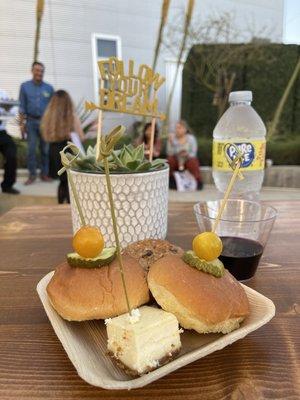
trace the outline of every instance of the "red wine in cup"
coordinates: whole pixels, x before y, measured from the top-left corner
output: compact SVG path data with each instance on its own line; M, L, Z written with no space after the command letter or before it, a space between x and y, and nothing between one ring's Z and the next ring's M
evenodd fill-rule
M223 250L220 259L223 263L225 267L236 279L241 280L246 280L254 276L263 252L263 246L259 242L249 239L237 237L221 237L223 245Z

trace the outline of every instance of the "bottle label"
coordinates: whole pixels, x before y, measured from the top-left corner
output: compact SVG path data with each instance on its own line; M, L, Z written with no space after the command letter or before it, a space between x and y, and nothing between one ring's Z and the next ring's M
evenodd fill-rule
M241 168L248 171L254 171L263 170L265 165L265 159L266 141L265 139L251 140L246 140L242 138L234 138L234 140L230 139L222 140L214 140L213 145L213 169L221 171L232 171L230 166L229 161L234 159L236 155L236 151L235 146L239 149L243 156L243 162ZM234 144L234 146L230 146L230 144Z

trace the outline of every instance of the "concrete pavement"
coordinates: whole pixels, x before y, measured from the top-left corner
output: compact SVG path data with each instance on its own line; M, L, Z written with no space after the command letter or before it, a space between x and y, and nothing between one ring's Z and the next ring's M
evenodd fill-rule
M23 186L26 179L26 177L21 175L15 187L20 190L23 196L50 197L56 197L57 191L58 181L54 181L50 183L41 182L39 179L33 184L29 186ZM212 186L207 184L202 191L190 192L181 192L170 190L170 195L169 197L170 201L189 202L194 202L211 199L218 198L219 195L213 184ZM300 200L300 189L291 188L263 187L261 194L261 200Z
M58 181L54 181L50 183L45 183L38 180L33 184L29 186L25 186L24 183L27 177L23 174L19 177L15 187L21 191L21 195L12 195L0 193L0 215L6 212L13 207L21 206L44 205L53 205L57 204L57 191ZM202 191L190 192L181 193L173 190L169 191L169 200L172 202L190 202L194 203L211 199L216 199L220 197L214 186L206 184ZM300 189L288 188L263 187L261 194L261 200L300 200Z

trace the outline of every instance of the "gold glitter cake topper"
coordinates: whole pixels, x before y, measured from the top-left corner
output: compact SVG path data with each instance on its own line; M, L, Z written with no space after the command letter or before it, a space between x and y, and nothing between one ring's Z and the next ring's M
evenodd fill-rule
M86 101L84 106L88 111L99 109L97 133L97 150L96 159L100 160L100 148L102 125L102 112L106 111L123 113L151 118L150 150L149 161L153 161L154 136L156 119L165 120L165 114L158 112L158 105L157 92L165 81L165 78L144 63L140 65L135 74L135 66L133 60L129 60L127 74L125 72L124 62L112 56L108 59L99 61L98 66L100 75L99 104Z
M129 60L127 74L125 70L124 62L114 57L98 62L99 73L104 85L100 85L99 96L100 100L98 105L91 102L86 102L86 108L90 110L98 109L104 111L118 112L141 116L158 118L163 120L166 116L158 111L158 105L157 92L166 79L158 73L155 73L152 68L144 64L140 65L135 73L134 60ZM152 89L153 87L153 95L151 96Z

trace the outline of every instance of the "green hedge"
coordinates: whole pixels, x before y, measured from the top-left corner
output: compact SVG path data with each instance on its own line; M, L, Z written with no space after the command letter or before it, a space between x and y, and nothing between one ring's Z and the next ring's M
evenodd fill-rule
M207 138L199 138L197 139L198 143L198 156L200 163L200 165L207 166L211 166L212 164L212 140Z
M300 136L290 139L286 140L285 138L279 138L276 140L271 140L267 143L266 154L266 158L272 159L275 165L300 165Z
M295 66L300 53L300 46L279 44L265 44L259 49L263 57L252 59L247 57L247 53L243 52L241 58L228 67L229 71L237 73L232 90L253 90L253 106L266 123L272 120L275 110ZM212 132L217 121L217 107L213 106L213 93L195 79L195 70L200 65L203 52L210 52L216 57L223 52L228 45L216 44L218 45L196 45L191 49L183 70L182 116L190 125L197 135L211 136ZM300 132L300 77L298 77L288 99L281 117L279 128L279 132ZM236 48L242 45L230 45Z

